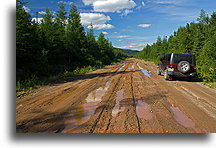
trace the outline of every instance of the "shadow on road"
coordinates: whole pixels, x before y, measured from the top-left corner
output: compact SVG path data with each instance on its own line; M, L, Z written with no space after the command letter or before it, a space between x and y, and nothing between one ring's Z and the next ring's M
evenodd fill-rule
M69 82L77 81L78 80L91 79L97 77L101 77L112 76L120 74L126 74L132 72L139 71L141 70L134 70L132 71L124 71L116 72L118 71L110 72L95 73L83 74L75 75L67 77L64 77L55 82L50 83L50 85L55 85L64 83Z
M180 81L193 82L202 82L202 79L198 78L199 77L192 78L188 78L184 77L186 78L182 77L174 77L172 81Z

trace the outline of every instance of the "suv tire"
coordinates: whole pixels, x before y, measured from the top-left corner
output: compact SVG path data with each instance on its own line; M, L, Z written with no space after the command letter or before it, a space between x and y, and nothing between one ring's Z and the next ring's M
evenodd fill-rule
M158 66L157 70L157 74L160 75L161 75L161 72Z
M185 61L182 61L178 63L178 70L183 73L185 73L189 71L190 70L190 66L189 62Z
M168 70L166 69L164 72L164 78L165 80L169 80Z

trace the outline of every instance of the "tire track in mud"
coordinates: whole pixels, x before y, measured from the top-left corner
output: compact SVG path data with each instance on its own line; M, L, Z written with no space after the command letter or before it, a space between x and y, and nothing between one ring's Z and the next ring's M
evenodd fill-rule
M169 110L171 110L170 113L174 115L173 111L170 106L171 105L172 107L173 105L178 108L179 106L180 111L184 111L182 112L189 117L196 125L195 128L191 129L186 128L186 130L183 129L182 132L186 133L191 132L198 132L198 133L202 132L206 132L206 131L210 132L215 132L215 127L211 125L211 123L213 124L215 120L215 116L213 115L215 111L211 110L211 112L209 107L205 108L205 109L209 110L209 113L212 113L213 120L208 117L206 117L205 112L206 111L203 112L199 109L202 109L198 106L204 106L203 103L204 102L197 102L197 99L192 99L192 96L190 96L191 92L192 94L194 93L188 90L188 92L184 90L182 90L182 87L184 87L183 84L185 85L189 82L173 81L166 81L162 79L158 79L157 77L158 77L154 70L155 76L156 75L154 79L152 79L158 86L157 85L158 90L162 85L167 91L167 97L165 101L163 101L164 106ZM190 82L191 88L192 86L196 88L198 87L196 86L200 86L196 83ZM203 121L203 116L205 116L206 121ZM149 66L149 63L147 66L150 68L154 67L153 66ZM207 100L205 101L209 101L208 97L206 98ZM198 96L198 94L194 96L200 97ZM190 101L194 101L196 103L194 103ZM168 107L167 104L168 103L170 104ZM208 88L207 88L205 89L210 89ZM182 91L183 91L185 92L183 93ZM174 99L175 97L175 101Z
M77 133L81 132L93 133L95 130L101 117L105 110L107 110L107 107L109 107L108 103L110 99L113 95L115 92L116 87L118 87L119 81L120 81L123 74L121 73L125 72L126 69L124 65L126 65L127 64L123 64L116 72L116 74L115 76L106 78L107 80L111 81L111 85L112 89L110 90L112 90L110 95L105 95L102 99L101 104L100 102L95 112L86 123L89 125L85 127L84 127L81 130L77 128L69 130L68 132L70 133L70 132L74 133L73 132ZM123 70L122 70L123 68L125 69ZM117 80L114 79L117 78ZM111 91L109 90L108 90L109 92ZM105 99L107 98L108 96L108 99ZM108 93L107 91L106 94ZM104 99L105 96L106 98ZM82 128L82 124L81 127ZM119 73L121 74L118 74ZM114 81L116 82L113 82ZM112 87L113 86L115 87Z
M131 76L134 72L134 64L132 60L131 64L128 65L127 70L131 72L126 74L122 78L122 87L120 87L118 92L119 92L123 91L124 93L121 99L119 101L116 97L114 100L118 101L114 104L116 104L114 108L112 108L112 111L116 112L115 111L117 108L117 113L116 113L112 116L110 115L111 119L110 117L109 123L107 127L105 132L108 133L139 133L139 125L138 121L136 117L134 100L132 94L132 85Z
M198 107L207 113L210 117L215 118L215 113L214 113L216 108L215 107L215 106L208 103L209 102L204 102L200 100L202 99L195 94L189 91L185 88L182 86L181 85L179 89L179 87L175 85L174 87L176 87L174 88L181 92L186 96L188 96L184 98L186 98L193 103ZM191 98L193 99L190 99Z
M99 80L98 77L89 80L83 80L81 84L77 85L79 86L74 89L76 90L73 89L75 85L76 86L77 83L75 82L72 87L66 88L66 91L61 91L59 95L55 95L55 94L60 92L53 91L54 97L50 96L47 94L43 97L40 98L40 96L32 99L25 103L32 102L33 100L33 106L26 105L24 104L21 106L19 107L25 106L24 110L23 108L18 109L18 107L16 113L17 118L21 116L21 114L24 115L21 119L17 120L17 127L21 127L31 125L31 124L34 125L34 122L44 124L43 121L36 121L34 120L37 119L37 118L41 120L40 117L40 116L44 116L45 119L48 114L48 118L52 113L56 112L57 109L59 104L61 103L67 106L68 106L68 103L65 103L65 101L63 101L69 97L73 100L69 99L70 103L72 100L71 106L72 106L78 102L74 99L78 97L73 95L71 98L69 95L64 95L67 93L72 93L81 87L86 84L90 84L95 81L101 83L102 80L107 79L107 76L100 78ZM55 102L56 105L52 104L49 104L51 108L46 108L44 109L49 110L49 114L47 111L43 111L43 109L45 106L39 104L43 104L61 96L62 95L63 95L61 99ZM114 70L107 69L105 72L114 72L114 73L120 69L120 65L121 66L125 63L118 65L113 68ZM62 108L60 112L68 112L70 110L64 107L65 109L62 111ZM89 88L85 88L84 86L84 91L88 91ZM91 85L90 89L94 89L94 87L95 86ZM110 76L108 76L108 78L112 77L112 75ZM94 83L92 84L97 85L99 84L94 84ZM29 113L24 113L24 112L28 112ZM60 131L62 130L58 130L56 131ZM40 131L36 131L34 132L38 132ZM26 124L27 122L28 124L28 125ZM71 84L67 85L68 86ZM43 114L45 115L40 115ZM63 115L62 113L61 116Z
M107 104L108 104L108 101L110 101L116 93L116 89L117 89L119 83L122 76L123 75L121 75L116 82L114 88L112 90L112 94L111 92L109 99L104 103ZM99 121L106 108L105 106L101 111L94 124L91 129L89 133L94 133L94 132ZM109 122L106 129L109 128L110 120L109 121ZM126 70L125 68L124 72Z
M162 126L155 116L154 114L151 120L148 120L139 118L141 131L143 134L143 132L146 133L154 133L154 128L158 130L155 130L159 133L165 131L162 127ZM141 79L141 81L138 81L133 84L136 84L137 89L136 89L137 91L136 96L138 97L136 97L138 101L140 100L145 102L147 101L148 103L148 99L152 99L147 97L149 96L147 95L146 97L146 93L142 93L143 91L149 83L148 83L147 79L151 79L149 78L146 79L142 72L139 70L139 71L134 74L138 75L138 77L136 75L136 79L137 78ZM150 103L151 106L157 104L155 103L159 100L156 98L155 99L155 95L151 96L151 95L148 97L153 97L153 102L153 103ZM137 82L141 82L142 83L141 85ZM140 68L137 66L138 70ZM138 103L137 101L137 105L139 105ZM162 131L159 129L163 129ZM155 120L152 122L150 121ZM151 102L152 102L152 100L150 100ZM152 86L151 88L153 88ZM142 87L142 91L141 89ZM155 126L157 127L154 127Z
M156 126L158 126L163 129L161 130L163 131L156 131L159 132L170 132L174 133L178 132L179 133L184 132L187 130L183 127L180 127L176 121L174 120L173 115L170 108L171 106L171 104L170 103L166 101L167 97L166 94L166 90L159 88L158 83L155 83L155 82L154 78L148 78L144 76L141 72L138 72L141 79L144 82L148 84L144 86L149 86L153 84L153 86L151 86L151 92L150 94L148 91L148 94L144 100L146 102L150 105L153 111L153 116L155 116L156 117L151 119L156 121L154 122L158 121L157 122ZM158 128L151 126L151 120L147 121L144 121L144 125L146 123L148 124L149 122L149 126L153 131L150 130L149 132L154 132L154 130ZM166 119L164 119L163 115L166 115ZM151 96L151 94L152 92L153 96ZM147 96L150 95L149 97ZM190 130L192 133L191 129ZM153 101L152 99L153 97ZM155 112L156 110L156 114ZM176 128L177 127L179 128Z
M135 100L134 93L134 85L133 76L132 78L133 72L131 75L131 82L132 96L133 102L134 104L133 105L136 111L136 104L137 104ZM141 128L139 119L137 113L135 113L135 115L137 120L138 126L138 130L140 134L141 132Z
M124 72L128 72L125 70L127 70L129 65L130 65L130 61L129 64L125 64L124 69L118 79L117 79L115 84L106 102L105 103L105 104L110 105L109 108L104 107L101 111L99 116L93 127L93 129L91 129L90 133L95 133L93 132L100 133L107 133L110 127L111 121L113 119L112 114L112 110L115 105L114 100L115 102L115 98L117 91L122 89L124 85L123 79L122 79L124 75L128 75L127 74L123 74ZM103 121L108 120L107 122L109 123L103 123L103 125L99 125L99 121L100 122L105 122ZM106 119L104 120L102 117L102 115L109 119ZM97 127L98 124L99 126Z
M49 86L39 89L41 91L32 95L23 96L23 99L17 100L16 115L16 123L21 132L76 133L168 133L192 133L196 132L201 133L215 132L215 104L215 99L213 95L214 91L204 87L198 83L190 83L178 81L165 81L163 77L159 77L156 72L156 66L151 63L136 59L128 59L123 62L90 73L90 78L87 73L84 79L69 82L55 86ZM108 87L98 103L95 105L94 112L86 117L78 126L72 126L67 129L65 124L70 124L74 122L65 122L73 117L67 118L75 110L82 113L84 111L77 109L81 105L85 105L89 94L97 96L95 90L103 91L108 81L110 83ZM140 70L140 66L150 71L153 75L148 76ZM200 92L196 93L200 88L204 88ZM186 123L182 123L184 119ZM90 108L85 108L85 111ZM81 116L77 115L78 119Z

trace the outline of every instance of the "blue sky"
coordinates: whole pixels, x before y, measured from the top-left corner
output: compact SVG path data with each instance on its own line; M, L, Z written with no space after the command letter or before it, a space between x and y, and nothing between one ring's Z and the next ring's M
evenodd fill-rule
M28 2L25 6L26 11L30 13L33 19L35 16L35 12L38 11L41 15L38 17L42 17L44 12L47 7L51 10L54 16L58 8L58 2L62 1L65 5L67 11L69 12L70 7L71 3L76 5L81 16L81 21L86 30L87 30L91 22L92 22L95 31L95 35L98 36L100 32L103 32L108 39L113 42L113 46L127 49L138 50L142 50L146 44L151 44L155 42L158 36L169 36L181 26L185 26L187 22L188 23L195 21L199 14L201 9L204 9L210 16L214 10L216 12L216 0L61 0L24 0Z

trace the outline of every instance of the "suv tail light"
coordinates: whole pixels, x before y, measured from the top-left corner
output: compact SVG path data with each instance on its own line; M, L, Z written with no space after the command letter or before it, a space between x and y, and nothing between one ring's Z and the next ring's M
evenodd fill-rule
M169 68L173 68L175 66L173 64L169 64Z
M194 69L196 69L196 66L193 66Z

